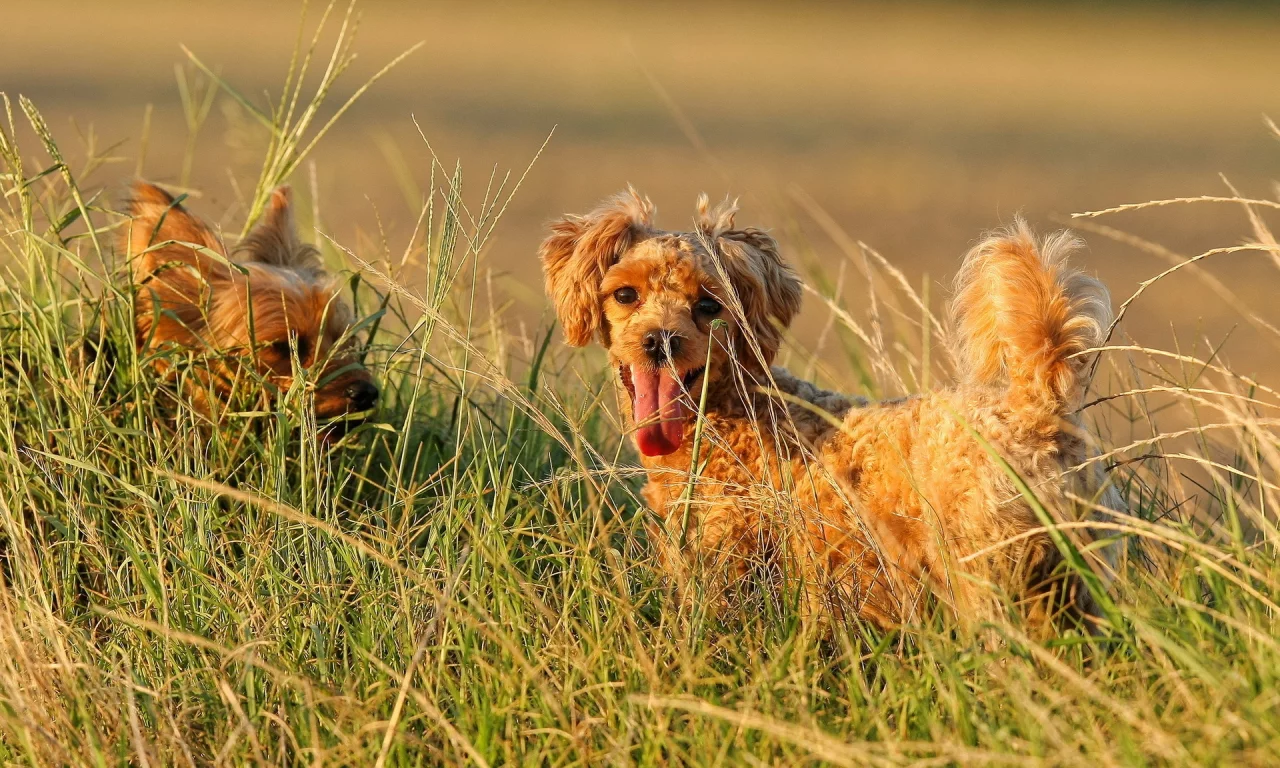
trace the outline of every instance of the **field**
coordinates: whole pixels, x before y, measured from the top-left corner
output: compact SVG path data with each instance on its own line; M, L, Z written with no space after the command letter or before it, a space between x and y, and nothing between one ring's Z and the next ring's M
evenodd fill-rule
M8 9L0 41L0 165L0 657L0 759L37 765L372 764L1266 765L1280 760L1279 494L1279 248L1271 233L1280 147L1263 114L1280 118L1278 19L1249 4L1214 13L1198 5L800 5L784 13L769 5L504 7L368 3L357 35L340 5L328 15L293 114L281 110L299 27L294 5L135 3L127 15L113 4L24 3ZM742 194L746 221L773 226L813 288L784 353L785 364L845 390L890 397L950 377L944 341L921 316L940 313L957 259L982 230L1023 211L1040 229L1070 223L1090 241L1082 265L1106 279L1124 316L1098 366L1096 400L1085 411L1131 514L1112 525L1127 554L1112 589L1124 617L1102 637L1031 641L1014 617L971 637L945 615L892 633L850 623L828 636L808 630L785 597L766 591L717 614L684 610L654 568L631 444L622 436L601 355L565 349L542 297L534 253L547 219L585 208L629 181L652 195L667 226L680 227L697 192ZM328 264L353 276L352 296L365 315L382 314L367 341L385 396L376 420L335 446L317 441L302 388L265 411L241 411L214 430L157 393L165 386L132 344L132 296L115 246L121 185L136 174L172 185L234 237L273 182L292 181ZM319 98L333 47L360 55ZM341 111L362 84L419 40L427 42ZM1202 196L1223 197L1074 217L1116 205ZM304 52L325 8L315 5L304 23ZM86 335L110 353L82 355Z

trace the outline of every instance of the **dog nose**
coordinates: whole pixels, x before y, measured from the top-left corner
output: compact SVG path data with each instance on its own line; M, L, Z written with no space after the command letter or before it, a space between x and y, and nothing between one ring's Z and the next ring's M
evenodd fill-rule
M379 396L379 390L372 382L360 380L349 385L343 392L356 410L368 410L376 404Z
M667 359L668 354L672 359L678 355L683 340L680 336L669 330L651 330L644 335L642 345L644 350L654 363L660 363Z

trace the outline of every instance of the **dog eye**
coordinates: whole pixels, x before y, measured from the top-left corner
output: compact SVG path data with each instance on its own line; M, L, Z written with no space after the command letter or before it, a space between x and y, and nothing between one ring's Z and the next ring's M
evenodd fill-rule
M713 316L719 314L722 309L722 305L714 299L708 298L702 298L697 301L695 305L695 310L699 313L708 316Z
M292 340L285 339L277 341L270 344L271 350L276 354L284 358L291 358L292 354L295 350L300 361L305 361L309 355L310 349L310 342L305 338L300 337Z
M620 304L625 305L629 305L635 302L638 298L638 293L634 288L624 287L614 291L613 298Z

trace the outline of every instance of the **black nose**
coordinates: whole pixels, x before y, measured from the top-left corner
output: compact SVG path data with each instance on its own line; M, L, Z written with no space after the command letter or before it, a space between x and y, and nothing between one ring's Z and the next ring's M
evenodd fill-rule
M348 385L344 392L346 396L356 410L368 410L376 404L379 394L378 387L371 382L361 380Z
M660 363L668 359L668 355L672 359L678 356L683 339L672 331L666 330L651 330L644 335L642 345L646 353L654 363Z

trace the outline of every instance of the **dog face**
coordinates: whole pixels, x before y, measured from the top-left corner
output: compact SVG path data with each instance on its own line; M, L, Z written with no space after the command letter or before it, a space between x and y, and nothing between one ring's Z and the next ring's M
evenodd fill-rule
M581 347L597 337L605 347L626 391L638 449L646 456L662 456L679 450L704 383L711 403L733 396L740 375L760 374L771 364L781 342L781 331L799 309L801 283L779 255L776 241L757 229L734 229L735 206L727 203L710 210L705 195L699 199L694 232L663 232L652 227L653 204L630 189L586 216L569 216L555 223L540 252L548 289L569 343Z
M130 209L132 220L125 236L136 290L136 330L139 349L186 348L203 357L196 374L202 393L211 390L226 398L234 387L263 383L266 397L292 387L297 365L311 372L317 416L324 421L373 409L379 394L370 372L360 363L351 334L353 311L340 297L333 280L321 269L316 250L298 240L288 187L275 190L263 220L229 256L218 236L167 193L152 184L135 184Z

